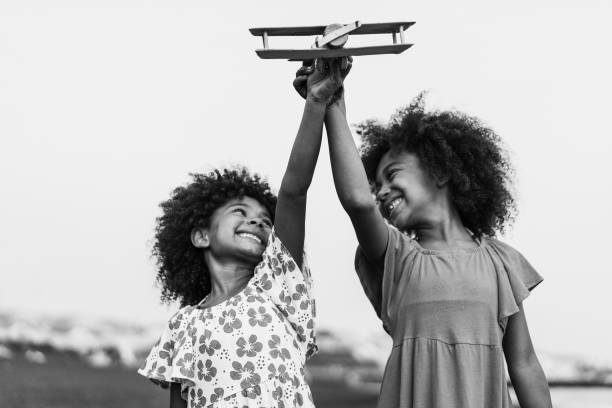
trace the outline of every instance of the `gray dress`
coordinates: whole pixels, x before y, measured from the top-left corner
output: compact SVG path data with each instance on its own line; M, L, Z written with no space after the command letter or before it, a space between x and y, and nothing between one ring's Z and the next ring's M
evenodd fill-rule
M436 408L512 408L507 388L502 341L508 317L520 311L518 305L529 295L529 291L541 282L542 278L518 251L500 241L490 238L482 238L476 248L438 251L424 249L417 242L393 227L389 227L389 239L384 261L384 271L376 271L365 257L361 249L357 249L355 265L365 291L382 321L385 329L393 337L393 347L386 366L377 408L419 407Z

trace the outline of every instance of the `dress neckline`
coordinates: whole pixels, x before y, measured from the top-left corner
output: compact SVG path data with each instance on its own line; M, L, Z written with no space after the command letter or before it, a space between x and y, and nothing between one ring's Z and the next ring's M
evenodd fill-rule
M419 252L424 254L439 255L461 253L471 253L480 251L484 245L484 241L482 237L478 238L468 229L466 227L466 230L469 234L476 245L475 247L468 247L464 248L458 247L454 247L446 249L429 249L425 248L420 244L415 235L408 235L413 245Z
M197 309L202 310L210 310L233 301L238 297L242 295L250 284L253 278L252 276L251 278L244 287L242 287L239 291L215 304L207 306L202 305L209 297L210 293L203 298L196 306Z

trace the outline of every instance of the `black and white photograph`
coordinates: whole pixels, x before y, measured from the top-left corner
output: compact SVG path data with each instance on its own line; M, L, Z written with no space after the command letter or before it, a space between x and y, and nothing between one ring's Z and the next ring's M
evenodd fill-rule
M466 1L288 2L211 2L192 0L5 0L0 3L0 333L0 408L603 408L612 406L612 271L609 264L612 224L612 75L612 3L605 0Z

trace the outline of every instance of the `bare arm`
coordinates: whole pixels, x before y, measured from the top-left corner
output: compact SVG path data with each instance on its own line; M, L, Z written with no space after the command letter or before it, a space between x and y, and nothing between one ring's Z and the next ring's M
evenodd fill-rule
M306 101L302 118L294 143L279 192L275 218L275 229L279 237L300 267L302 263L304 238L305 232L305 216L307 192L312 180L321 145L323 121L325 116L326 106L342 83L336 64L331 63L316 70L311 67L301 67L293 84L297 88L305 88Z
M533 348L522 304L519 307L519 313L513 315L509 318L503 340L503 347L508 367L510 377L518 399L519 403L522 408L551 408L552 404L549 390L546 378Z
M349 216L353 225L359 243L369 261L374 265L382 267L388 239L388 229L383 218L378 209L371 193L367 177L345 116L344 97L328 108L325 123L328 138L333 177L336 190L341 204Z
M326 105L307 99L299 129L289 159L278 196L275 218L275 229L280 239L285 245L299 266L302 264L303 249L305 230L305 216L307 196L307 191L311 183L321 144L323 122Z
M170 408L187 408L187 402L181 396L181 383L171 383L170 394Z

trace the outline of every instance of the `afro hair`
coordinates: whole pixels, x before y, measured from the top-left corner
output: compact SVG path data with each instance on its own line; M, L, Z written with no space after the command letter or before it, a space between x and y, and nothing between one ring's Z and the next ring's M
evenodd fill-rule
M357 124L357 132L361 137L360 155L368 178L372 184L379 163L386 152L403 150L416 155L424 168L437 180L448 180L450 195L464 225L478 237L483 235L494 236L496 232L503 232L508 223L513 221L516 210L515 202L511 191L513 171L506 152L497 134L474 117L455 111L425 111L424 93L420 93L409 106L398 109L386 125L370 120Z
M246 168L212 170L207 174L190 174L192 180L188 185L175 188L170 199L159 204L164 214L156 219L155 235L152 253L158 268L156 278L162 290L161 301L167 303L178 300L183 306L197 304L211 291L210 274L201 249L192 245L191 233L194 228L207 227L215 210L233 198L251 197L261 203L274 218L277 198L266 181L256 174L250 174Z

